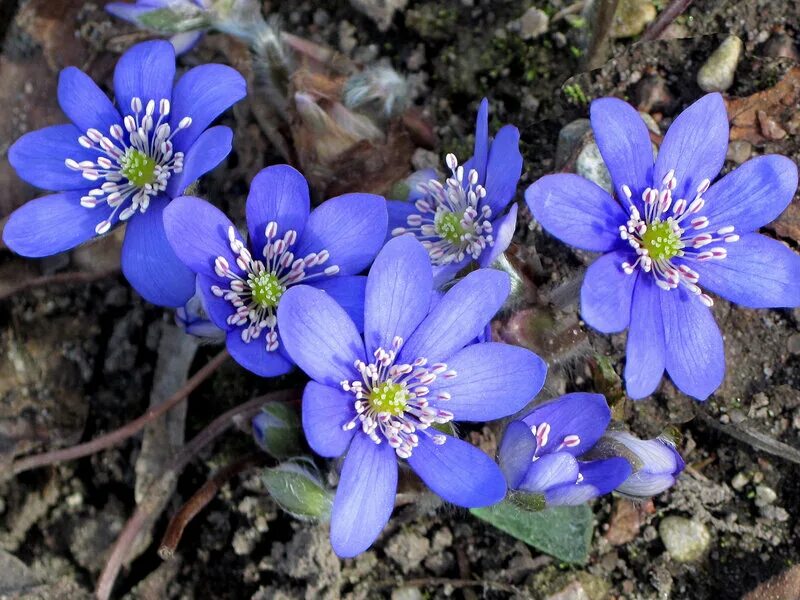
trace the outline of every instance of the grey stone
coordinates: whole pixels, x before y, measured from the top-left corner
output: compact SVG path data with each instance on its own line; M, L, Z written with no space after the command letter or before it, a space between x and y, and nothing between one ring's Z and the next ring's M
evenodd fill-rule
M729 143L727 153L725 158L737 164L741 164L750 158L752 151L752 144L745 140L734 140Z
M555 155L555 163L558 169L564 165L577 150L579 144L584 141L584 136L590 132L591 128L589 119L581 118L573 121L564 126L559 133Z
M696 561L704 555L710 544L711 539L709 531L704 524L684 517L670 516L662 520L659 527L659 535L669 554L675 561L683 563Z
M539 8L531 7L523 14L519 21L519 34L522 39L535 39L547 32L549 25L549 18L547 14Z
M610 174L603 160L596 142L592 141L584 146L577 158L576 165L576 173L581 176L592 181L608 192L613 194L613 186Z
M393 590L391 593L391 600L423 600L424 596L418 587L403 587Z
M756 506L761 507L767 506L773 504L777 498L777 494L775 490L765 485L756 485L756 495L755 502Z
M655 19L657 12L653 3L648 0L620 0L617 6L610 33L611 37L616 38L624 38L636 36L642 33L647 24Z
M395 562L405 574L417 568L428 555L430 550L430 543L426 537L411 531L402 531L391 538L387 544L385 550L387 556Z
M719 47L715 50L701 67L697 75L697 82L699 87L706 92L721 92L730 88L733 84L735 72L743 50L743 42L739 37L732 35L725 39Z

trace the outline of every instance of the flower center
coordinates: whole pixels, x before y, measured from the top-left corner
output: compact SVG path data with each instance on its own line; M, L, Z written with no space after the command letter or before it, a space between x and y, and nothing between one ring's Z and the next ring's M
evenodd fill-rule
M650 224L642 237L642 245L648 252L650 257L654 260L664 260L671 259L679 253L683 246L680 240L680 234L673 230L672 222L666 221L660 221Z
M452 174L443 184L434 179L420 185L419 190L425 195L413 204L418 212L407 216L407 227L393 228L392 235L396 236L409 232L415 235L428 251L433 265L444 265L461 261L468 256L476 260L485 248L494 244L492 232L492 209L482 201L486 196L486 189L478 183L479 174L473 169L466 173L453 154L447 154L446 163Z
M540 424L530 426L530 429L536 439L536 449L533 456L533 462L537 461L540 457L540 453L548 444L551 430L551 426L547 421ZM569 434L564 436L559 445L552 452L559 452L566 448L572 448L580 445L581 439L579 435L575 434Z
M246 343L259 338L263 331L267 330L264 338L267 351L276 351L279 346L276 311L282 295L290 285L320 277L337 275L339 267L335 265L323 266L330 258L329 251L323 250L296 258L292 250L297 241L297 232L289 229L282 237L278 237L278 224L274 221L267 224L265 230L266 243L261 252L264 260L257 260L237 237L233 225L228 228L228 242L236 258L234 268L224 256L218 256L215 261L215 271L218 277L230 280L227 288L215 284L210 287L213 294L228 301L236 311L227 318L228 325L241 328L241 339Z
M140 187L153 183L155 175L156 161L143 152L132 148L128 148L125 154L120 160L120 174L127 178L131 184Z
M273 308L277 306L282 295L286 288L280 282L277 276L273 273L264 272L257 275L251 274L248 279L248 283L250 287L253 300L263 308Z
M112 124L107 135L92 127L77 139L82 148L97 152L97 159L78 162L70 157L65 160L65 165L72 170L79 171L87 181L102 182L80 199L81 205L86 208L93 208L104 203L113 210L109 216L96 225L95 230L98 235L105 234L116 220L125 221L138 212L146 212L151 198L165 191L171 174L182 172L184 153L175 151L172 140L178 132L189 127L193 120L185 116L174 129L167 121L171 108L169 100L161 99L158 103L151 99L144 106L141 98L135 97L131 100L131 113L125 116L122 124Z
M389 351L379 347L374 353L374 362L367 364L359 360L353 364L361 376L361 380L341 382L342 389L353 394L356 416L341 427L346 431L351 430L360 424L362 431L378 445L385 439L400 458L408 458L419 443L419 434L428 435L437 446L446 442L446 436L440 433L428 433L428 429L435 424L444 424L455 418L452 412L437 407L433 404L450 400L450 394L443 391L431 399L429 386L440 376L450 380L457 375L442 362L427 366L427 359L419 358L410 364L395 364L397 354L403 343L401 338L395 337Z
M703 196L711 184L707 178L697 187L694 198L690 201L682 198L673 201L672 193L678 183L671 169L662 180L660 188L647 188L642 192L643 215L632 201L632 191L624 184L622 189L629 205L630 219L619 227L620 237L627 241L636 254L636 259L633 263L625 262L620 266L626 274L633 274L639 267L643 272L652 274L656 285L667 292L682 285L689 292L697 295L706 306L713 306L713 301L697 284L700 274L689 265L694 261L721 260L727 258L727 248L716 246L706 250L699 250L712 243L733 243L740 239L733 226L721 226L714 232L700 232L711 225L708 217L698 215L706 205Z

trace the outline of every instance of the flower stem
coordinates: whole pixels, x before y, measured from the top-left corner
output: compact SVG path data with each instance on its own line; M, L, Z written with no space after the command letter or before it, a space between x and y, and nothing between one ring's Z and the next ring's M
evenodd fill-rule
M167 465L159 478L154 481L113 545L105 566L98 580L95 595L98 600L109 600L116 579L129 551L134 545L141 532L157 518L164 506L163 490L169 490L182 471L201 450L236 423L246 420L258 413L265 402L272 401L286 402L293 396L298 394L296 389L278 391L250 400L237 406L216 418L204 429L181 449Z
M210 361L187 381L181 388L160 404L153 407L141 416L118 429L84 443L66 448L25 457L13 462L11 468L14 475L36 468L64 461L77 459L95 453L113 446L125 440L139 432L149 423L158 418L182 401L223 364L229 356L227 350L223 350Z
M73 271L35 277L22 281L0 291L0 301L4 300L16 294L31 289L56 284L75 284L90 283L108 278L117 274L120 270L119 266L112 267L96 271Z

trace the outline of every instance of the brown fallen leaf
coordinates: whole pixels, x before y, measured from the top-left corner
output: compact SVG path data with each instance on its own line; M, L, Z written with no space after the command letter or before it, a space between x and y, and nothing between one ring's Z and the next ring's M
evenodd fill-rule
M743 98L734 98L727 101L727 110L731 126L730 133L731 141L746 140L756 145L784 138L787 132L791 134L800 102L800 67L792 67L779 82L770 88Z
M646 521L646 516L655 512L652 500L648 499L644 502L636 502L623 498L616 498L608 529L603 536L613 546L623 545L636 539L642 526Z

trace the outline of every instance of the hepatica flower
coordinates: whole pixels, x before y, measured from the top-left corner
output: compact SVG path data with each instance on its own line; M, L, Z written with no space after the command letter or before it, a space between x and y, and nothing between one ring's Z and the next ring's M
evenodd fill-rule
M419 172L407 201L389 201L390 231L394 236L412 233L424 246L434 267L437 284L445 282L473 260L483 267L489 266L510 244L516 224L517 204L505 212L514 196L522 168L522 157L519 151L519 132L516 127L509 125L502 127L492 141L488 135L488 102L485 98L481 103L477 117L474 155L462 166L453 154L448 154L445 160L450 176L441 184L432 170Z
M633 470L631 474L615 491L636 498L644 498L656 495L671 487L685 467L685 463L672 441L663 437L647 440L640 439L626 431L608 431L600 445L605 447L604 452L616 454L628 460Z
M509 424L499 449L499 462L510 488L532 495L535 504L546 506L581 504L595 497L611 492L631 475L631 466L624 458L614 457L597 460L580 460L580 456L590 451L606 430L611 416L605 398L599 394L571 393L539 406L524 418Z
M276 165L263 170L253 179L246 205L246 213L249 241L245 242L230 220L214 206L198 198L184 197L175 199L164 212L166 236L180 259L192 271L198 274L198 283L209 318L226 332L226 346L237 362L258 375L275 376L288 372L293 365L281 341L281 321L277 310L287 289L301 282L322 290L348 309L361 322L365 277L356 275L371 263L385 239L387 216L384 198L369 194L347 194L331 199L311 212L308 186L302 174L287 165Z
M110 14L144 28L162 33L169 32L173 33L169 40L177 54L182 54L192 49L211 25L211 0L138 0L134 3L118 2L107 3L105 8Z
M528 188L525 198L535 218L552 234L567 243L586 250L605 252L587 271L581 291L581 315L588 324L604 334L629 329L625 375L628 394L638 400L654 392L665 369L680 391L703 401L721 384L724 376L723 339L709 308L713 304L709 291L749 308L800 306L800 257L781 243L754 232L776 218L790 202L797 186L797 166L787 157L771 155L754 158L713 184L723 165L728 141L728 119L721 95L709 93L678 116L666 134L655 161L647 128L634 108L622 101L608 97L591 103L591 121L599 149L610 172L616 193L614 198L593 183L573 174L546 175Z
M245 95L245 81L238 72L225 65L208 64L191 69L174 84L175 56L172 46L161 40L135 45L120 58L113 77L117 108L89 77L74 66L61 71L58 88L59 105L73 124L52 126L23 135L9 150L9 161L23 180L42 188L60 192L27 203L11 215L2 235L10 249L24 256L41 257L63 252L104 233L123 222L128 224L122 251L122 271L133 286L147 301L166 306L181 306L194 294L195 275L180 262L166 241L161 215L172 197L179 195L190 183L219 164L231 150L232 131L227 127L206 128L221 113Z
M368 548L386 524L394 507L399 461L405 461L430 488L448 502L467 507L487 506L502 500L507 489L498 465L479 449L446 433L451 421L485 421L513 414L527 404L543 385L546 367L541 359L526 349L498 343L472 343L505 301L510 287L508 276L498 270L478 269L457 282L432 309L433 273L427 251L411 236L402 236L388 242L376 258L367 278L364 312L364 334L330 295L306 285L288 289L277 311L288 355L313 379L306 385L302 406L303 428L312 450L325 457L345 457L332 511L331 542L338 556L351 557Z

